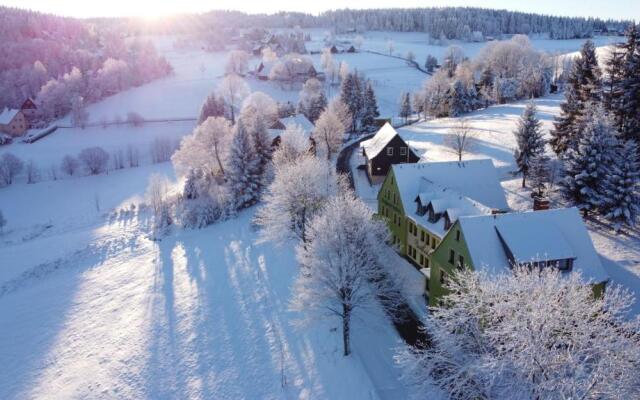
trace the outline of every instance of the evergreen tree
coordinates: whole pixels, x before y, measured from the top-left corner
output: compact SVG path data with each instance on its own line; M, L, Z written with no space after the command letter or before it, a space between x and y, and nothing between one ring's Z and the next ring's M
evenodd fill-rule
M526 179L530 171L532 160L545 154L546 143L543 137L542 128L542 124L536 116L536 108L535 103L530 102L526 107L518 122L518 127L514 133L516 137L517 145L514 156L518 167L517 172L522 173L522 187L524 188L526 184Z
M585 111L589 103L596 103L600 101L602 96L602 88L601 75L595 52L595 47L592 41L587 40L581 50L581 55L575 60L568 82L565 94L566 100L561 106L561 113L554 123L555 129L551 131L552 138L550 142L556 154L562 154L575 143L588 116Z
M224 101L218 96L214 93L211 93L206 99L201 108L200 115L199 114L198 124L202 124L207 118L212 117L226 117L225 112L225 108Z
M411 116L412 112L410 93L406 92L405 92L401 94L400 110L400 114L399 112L400 117L404 119L405 123L406 123L409 117Z
M340 98L348 108L351 115L351 130L354 131L357 129L357 123L361 115L363 102L362 99L362 87L361 80L356 70L355 72L349 72L342 81L341 88Z
M618 49L614 49L610 57L607 61L605 70L606 74L603 78L603 104L606 110L613 116L617 129L621 131L623 123L621 102L624 92L623 84L624 62L624 57L622 52Z
M227 184L229 188L233 210L239 210L252 205L257 201L260 193L261 180L260 169L260 161L256 154L252 139L242 120L238 120L230 150L228 165L226 169Z
M371 129L369 128L375 127L375 123L376 119L380 115L378 110L377 101L373 87L371 81L367 80L365 87L364 96L364 108L361 120L361 126L366 129Z
M446 95L447 99L447 105L449 116L456 117L466 112L470 111L471 107L470 104L470 100L466 89L461 81L456 79L451 85Z
M532 190L533 196L543 196L547 190L547 186L550 182L551 169L550 168L550 159L544 153L531 158L529 165L529 170L528 172L529 184Z
M577 141L576 145L569 148L564 155L563 159L564 169L564 177L559 183L564 197L585 214L596 209L600 206L604 189L603 185L605 180L612 172L617 142L616 132L611 122L605 114L601 106L591 106L587 110L589 117L585 122L584 131Z
M638 146L634 141L629 140L621 147L618 155L615 159L611 173L605 177L604 184L604 192L602 198L601 210L605 217L613 223L615 231L619 231L623 225L635 226L635 222L640 214L640 163L638 157Z
M438 64L437 58L430 54L428 54L424 65L425 69L430 73L433 73Z
M618 122L622 136L626 139L631 139L637 142L640 141L640 32L636 24L630 26L627 32L627 42L619 46L622 51L624 56L622 78L622 98L620 104L620 109L618 113L614 113L619 120Z

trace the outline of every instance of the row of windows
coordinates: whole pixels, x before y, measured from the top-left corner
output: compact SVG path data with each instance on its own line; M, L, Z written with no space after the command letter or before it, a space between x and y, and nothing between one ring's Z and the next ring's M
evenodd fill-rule
M424 243L428 246L430 244L432 249L435 249L437 245L437 240L435 236L430 236L425 230L420 230L420 242ZM418 229L417 225L412 222L409 222L409 233L413 235L414 237L418 238Z
M458 255L458 261L456 265L454 266L461 271L464 267L464 256L462 255ZM452 265L454 265L455 259L455 251L454 249L450 249L448 262Z
M393 156L394 154L394 148L392 147L387 147L386 152L387 156ZM398 153L402 156L406 156L407 154L407 147L400 147L400 152Z
M407 254L417 263L423 268L429 268L430 263L428 257L424 255L424 254L420 252L414 247L410 245L408 245L408 249Z
M396 193L394 192L392 197L391 189L387 189L385 195L387 200L392 201L393 205L397 205L398 199L398 197Z

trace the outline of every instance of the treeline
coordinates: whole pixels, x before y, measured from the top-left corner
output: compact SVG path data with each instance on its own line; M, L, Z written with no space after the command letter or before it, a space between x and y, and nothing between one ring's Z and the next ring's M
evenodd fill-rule
M171 68L167 61L159 55L151 42L136 38L128 39L113 27L100 26L81 20L10 8L0 7L0 101L0 108L7 107L18 108L26 98L35 98L42 112L41 119L48 120L60 117L71 111L72 105L80 97L83 103L92 102L130 87L140 85L169 73Z
M245 26L269 28L292 28L298 26L304 28L332 28L337 32L376 30L411 32L424 32L437 39L441 38L467 40L479 37L473 32L479 32L483 37L519 34L549 34L551 38L558 39L582 38L592 36L595 31L622 31L631 21L617 21L594 18L564 17L501 10L461 7L446 7L444 8L374 9L357 10L347 9L327 11L317 16L298 12L280 12L273 14L248 14L236 11L215 11L199 14L192 14L170 17L154 23L135 18L125 19L98 19L93 22L107 26L117 26L119 31L132 34L167 33L191 34L208 32L214 34L219 34L224 31L228 35Z

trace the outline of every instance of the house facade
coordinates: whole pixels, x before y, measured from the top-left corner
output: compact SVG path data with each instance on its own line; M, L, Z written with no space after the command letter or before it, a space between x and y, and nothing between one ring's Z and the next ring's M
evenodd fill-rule
M490 215L508 211L508 206L495 168L490 160L473 160L465 162L442 162L393 165L386 177L378 194L378 215L385 219L391 235L391 240L400 254L404 256L425 275L427 282L425 289L428 295L430 288L431 268L433 264L432 255L461 216L468 215Z
M0 132L5 133L13 137L21 136L28 130L29 124L27 119L24 114L21 110L9 109L4 109L0 115Z
M536 268L556 268L564 272L577 271L593 286L594 295L599 296L603 293L609 278L603 267L579 212L576 208L513 213L485 216L475 216L461 217L446 234L441 243L433 252L431 256L432 263L429 282L429 304L435 307L446 293L445 284L456 272L466 268L496 274L507 271L516 266L522 266Z
M416 163L421 159L412 148L403 140L395 129L389 123L385 123L372 138L361 143L362 151L365 158L367 172L370 178L377 176L383 177L387 175L392 165L406 163Z

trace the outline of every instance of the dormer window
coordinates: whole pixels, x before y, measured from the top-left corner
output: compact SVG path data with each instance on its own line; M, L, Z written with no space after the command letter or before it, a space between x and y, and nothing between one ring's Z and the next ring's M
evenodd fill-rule
M387 156L393 156L394 152L393 149L394 151L393 147L387 147L386 154L387 152Z
M452 224L450 219L448 215L448 214L445 213L444 228L446 230L448 230L451 226Z

